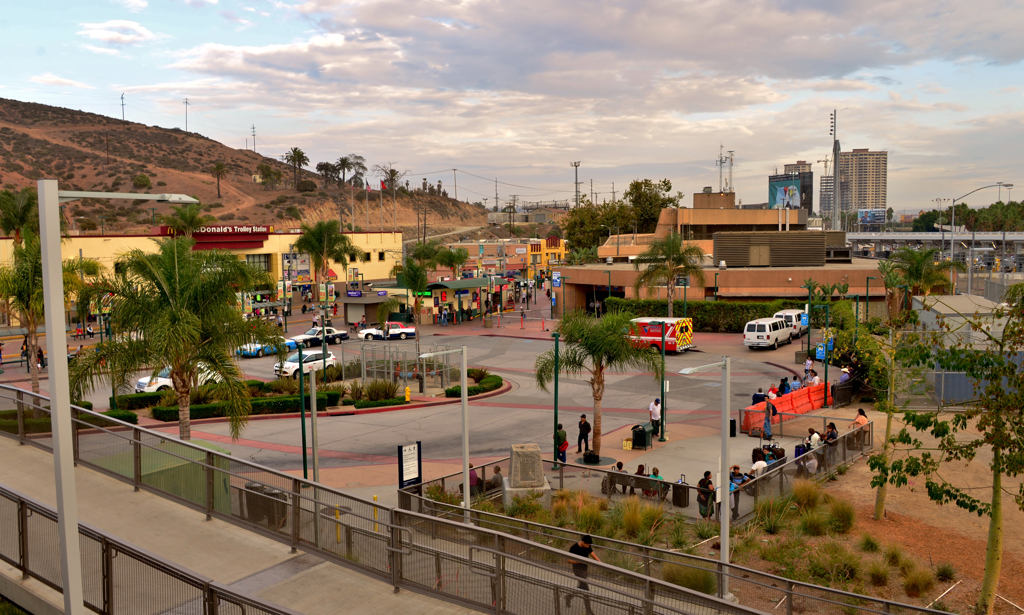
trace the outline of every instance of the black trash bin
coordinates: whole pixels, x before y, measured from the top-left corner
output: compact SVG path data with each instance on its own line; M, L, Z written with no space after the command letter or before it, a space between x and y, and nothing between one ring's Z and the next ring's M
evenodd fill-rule
M730 437L736 438L737 433L737 423L735 418L730 418Z
M245 511L244 518L251 523L260 523L267 517L267 513L264 494L266 491L266 487L258 483L249 482L245 484L244 491Z
M633 426L632 431L633 442L632 446L634 450L639 449L643 449L645 450L650 447L651 441L650 436L652 432L649 425L640 424Z

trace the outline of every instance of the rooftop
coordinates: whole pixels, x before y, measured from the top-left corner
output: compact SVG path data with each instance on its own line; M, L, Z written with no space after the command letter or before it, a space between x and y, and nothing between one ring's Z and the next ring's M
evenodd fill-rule
M972 315L976 313L987 314L994 312L1000 304L980 296L960 294L956 295L939 295L915 296L914 300L930 311L945 315Z

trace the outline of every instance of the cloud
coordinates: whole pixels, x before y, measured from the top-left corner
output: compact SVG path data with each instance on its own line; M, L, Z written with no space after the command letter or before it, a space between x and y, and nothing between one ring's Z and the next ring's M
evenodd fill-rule
M96 89L95 87L81 82L57 76L48 72L41 75L34 76L30 78L31 82L40 84L66 86L84 89Z
M155 40L159 37L148 29L137 22L125 20L113 20L100 23L80 23L81 30L76 33L86 38L111 44L125 46L138 44Z
M271 13L264 11L260 11L253 7L247 6L242 8L243 10L249 12L258 14L264 17L269 17Z
M122 55L120 51L116 49L93 46L93 45L84 44L82 47L87 50L91 52L105 55L114 56L120 56Z
M218 4L219 0L184 0L185 4L195 7L204 7L210 5L214 5Z
M114 0L116 3L121 5L131 12L139 12L148 7L148 3L147 0Z
M252 21L243 18L230 11L225 10L219 13L220 16L227 21L238 24L243 27L248 27L254 25Z

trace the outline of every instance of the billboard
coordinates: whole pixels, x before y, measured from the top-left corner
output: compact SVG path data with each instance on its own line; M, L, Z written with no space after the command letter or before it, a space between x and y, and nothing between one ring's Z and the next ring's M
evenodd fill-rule
M887 209L863 209L857 211L858 217L858 224L865 225L884 225L886 222Z
M788 176L787 178L773 181L769 180L769 208L774 209L798 209L801 207L800 192L800 180L798 176Z

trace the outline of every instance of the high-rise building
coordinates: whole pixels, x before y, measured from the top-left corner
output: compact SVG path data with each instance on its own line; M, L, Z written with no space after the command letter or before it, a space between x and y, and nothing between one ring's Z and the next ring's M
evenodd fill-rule
M805 161L800 160L792 164L784 164L784 174L791 174L808 173L812 172L812 165Z
M841 152L839 159L840 181L840 208L843 213L864 209L887 209L887 151L870 151L866 149L853 149L852 152ZM824 200L824 190L822 194Z
M821 176L819 192L820 196L819 208L821 215L825 218L830 218L832 213L832 205L834 192L833 188L834 184L834 176L831 174Z

